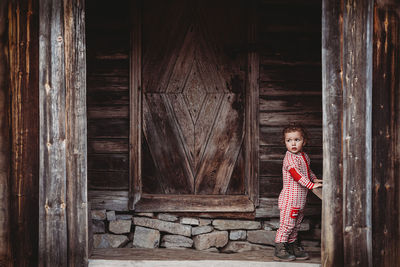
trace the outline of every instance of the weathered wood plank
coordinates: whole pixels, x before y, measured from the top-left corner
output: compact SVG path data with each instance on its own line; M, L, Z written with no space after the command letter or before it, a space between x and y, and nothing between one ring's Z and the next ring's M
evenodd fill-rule
M239 112L243 110L243 100L240 95L230 94L225 94L211 134L203 157L200 162L200 167L197 173L195 184L195 190L196 194L225 194L229 183L238 154L244 138L243 115Z
M88 199L92 210L97 210L97 209L101 210L105 209L107 210L122 211L128 211L128 190L122 191L112 191L104 190L106 191L96 190L89 190L88 193Z
M259 115L260 119L260 127L268 126L269 127L284 126L289 122L301 124L307 127L316 127L321 125L322 121L322 112L304 112L300 110L296 112L285 111L275 112L270 112L266 113L261 111Z
M285 125L284 123L281 127L261 127L260 130L260 145L263 146L275 146L280 145L283 147L285 146L283 140L283 136L282 132ZM315 147L316 146L322 146L322 127L320 126L318 127L307 127L307 130L309 134L307 143L306 148L309 146Z
M87 180L87 138L84 138L87 134L86 95L86 65L85 20L85 0L64 0L64 9L65 62L66 118L66 177L67 211L68 239L68 266L84 266L88 264L88 219Z
M11 161L11 184L10 205L12 212L10 220L13 239L13 253L15 264L19 266L28 265L32 262L38 262L38 252L37 248L38 238L38 192L39 188L38 181L39 164L38 153L39 146L38 99L39 92L38 83L38 39L34 38L38 35L38 1L13 1L9 7L9 47L10 91L10 124L12 142Z
M260 202L259 206L256 210L256 218L268 218L279 217L278 198L260 198ZM306 216L320 215L321 213L321 201L315 202L308 201L304 212Z
M11 267L13 262L12 255L10 219L11 218L10 201L10 182L9 178L10 170L10 148L11 140L9 132L9 123L7 119L7 115L9 111L9 93L8 88L9 73L7 63L7 58L5 53L0 53L0 265L6 267ZM7 15L8 1L0 1L0 51L7 51ZM8 23L12 24L12 20Z
M344 1L343 22L343 105L343 215L344 266L372 266L372 230L371 215L372 211L371 188L372 177L371 170L371 145L372 141L371 130L372 74L372 56L373 2L359 1ZM354 246L355 242L359 245Z
M111 119L109 118L103 119L91 119L87 121L88 127L87 131L90 138L129 138L129 120L126 118L121 119L119 118L115 118Z
M272 146L260 146L259 157L260 161L271 160L282 160L283 162L283 159L287 150L285 146L282 143L282 145L278 147ZM321 160L322 162L322 147L318 146L309 146L307 145L304 149L304 150L310 157L312 161L317 160Z
M259 104L259 91L260 69L260 57L258 51L248 50L247 57L247 70L248 74L247 81L247 86L245 104L245 134L244 149L245 155L244 159L245 163L245 167L246 187L249 197L253 202L256 207L259 205L259 177L260 173L259 166L259 140L260 136L259 131L260 126L259 121L259 113L260 109ZM257 43L259 35L259 26L258 1L253 1L249 6L247 13L247 18L249 21L247 27L247 41L249 46Z
M278 66L262 65L260 71L260 82L271 81L285 81L291 82L296 81L300 82L307 81L321 81L321 67L317 65L318 66L309 65L311 66L292 66L282 65Z
M135 207L136 212L144 211L157 212L161 211L168 212L201 212L205 211L212 212L250 212L254 211L254 206L247 196L237 195L238 196L220 195L176 195L172 197L169 195L153 195L143 194L142 197Z
M88 170L101 171L129 171L129 157L127 153L125 154L89 154L90 156L88 159Z
M88 153L92 154L105 153L128 153L129 150L128 139L92 139L88 140Z
M129 117L129 106L127 105L123 106L107 105L104 105L100 106L88 106L87 109L87 113L88 118L93 119L125 119ZM87 127L92 127L89 123Z
M282 160L268 160L266 161L260 161L260 175L265 176L281 176L282 174ZM322 161L320 160L312 160L310 166L311 168L318 177L322 172Z
M372 114L373 126L372 130L373 142L372 154L373 200L372 230L373 266L400 266L399 256L400 252L395 240L399 238L399 191L398 170L400 153L398 144L399 126L399 99L400 85L399 81L400 59L398 51L400 50L400 19L396 10L400 10L400 3L395 1L376 1L374 13L374 28L373 89Z
M91 178L88 181L88 189L91 190L128 190L129 184L129 171L105 171L89 170L87 175Z
M300 110L303 112L322 112L321 95L308 95L296 96L290 95L292 96L264 96L260 97L259 102L259 108L260 112L278 112L283 110L288 111L294 112Z
M299 82L279 81L260 81L260 95L263 96L305 96L303 95L312 96L321 96L322 94L321 85L321 81L303 81Z
M66 205L66 141L65 110L66 106L65 91L64 33L63 8L63 1L39 0L39 33L41 37L39 43L39 107L40 121L39 186L39 266L68 266L68 239Z

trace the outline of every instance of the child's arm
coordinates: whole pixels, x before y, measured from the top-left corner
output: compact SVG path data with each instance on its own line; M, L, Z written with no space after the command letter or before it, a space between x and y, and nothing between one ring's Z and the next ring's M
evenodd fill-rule
M315 184L308 179L308 178L300 174L300 172L294 167L293 167L289 169L289 171L294 180L298 182L303 186L309 189L313 189L315 185Z

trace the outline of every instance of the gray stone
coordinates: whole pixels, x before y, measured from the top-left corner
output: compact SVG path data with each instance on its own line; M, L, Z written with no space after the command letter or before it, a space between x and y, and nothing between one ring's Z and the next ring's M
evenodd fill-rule
M105 220L106 218L106 210L91 210L91 218L94 220Z
M229 235L229 239L232 240L245 240L247 236L247 232L244 230L231 230Z
M93 237L93 247L96 248L116 248L123 247L129 240L126 236L122 235L102 234L94 234Z
M135 213L135 216L150 217L150 218L154 217L154 213L148 212L138 212L140 213Z
M209 248L205 250L202 251L206 252L219 253L220 252L216 247L213 247Z
M195 236L193 239L194 243L194 247L198 250L205 250L211 247L222 247L226 245L228 241L228 232L226 231L216 231L209 233Z
M134 217L133 220L134 224L137 225L154 229L156 229L162 232L165 232L173 234L181 235L190 237L191 235L191 229L192 227L188 225L182 225L178 223L168 222L155 219L140 217Z
M199 220L199 226L202 226L209 225L213 222L212 221L211 219L201 218Z
M159 247L160 236L160 232L156 230L146 228L138 226L135 229L133 241L133 247L140 248L155 248Z
M192 230L192 236L195 236L201 234L212 232L215 229L211 226L209 225L205 225L203 226L193 227Z
M234 220L223 220L217 219L219 220L214 220L212 224L213 224L214 228L215 228L219 230L235 230L237 229L256 230L261 228L261 223L257 221Z
M131 228L131 224L132 224L131 220L114 220L116 221L111 221L109 224L109 231L113 233L118 234L130 233Z
M180 223L183 224L198 226L199 224L199 220L195 218L190 218L184 217L180 219Z
M162 237L161 245L162 247L171 248L176 248L185 247L189 248L192 247L193 243L193 240L190 238L179 235L166 235Z
M275 243L276 231L256 230L254 231L248 231L247 234L247 241L251 242L252 243L263 244L270 245L274 246Z
M265 227L268 227L272 229L273 230L277 230L279 228L280 224L280 220L278 219L272 219L268 221L265 221L264 224L264 228L266 231Z
M117 214L116 216L116 220L132 220L132 218L133 216L129 214Z
M103 221L97 220L92 220L92 229L93 233L105 233L105 223Z
M174 215L170 214L161 213L157 215L157 218L160 220L172 222L174 222L178 220L178 217Z
M260 250L272 250L275 248L273 247L260 245L254 244L244 241L229 241L229 243L225 247L221 249L221 252L226 253L233 253L249 251Z
M108 211L107 214L107 220L110 221L116 220L116 218L115 211Z

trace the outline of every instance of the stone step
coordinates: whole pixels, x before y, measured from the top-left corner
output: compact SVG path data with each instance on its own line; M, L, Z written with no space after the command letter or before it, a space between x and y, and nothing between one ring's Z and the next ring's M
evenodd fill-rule
M170 260L166 261L146 260L89 260L89 267L112 267L116 266L131 267L206 267L204 266L211 267L320 267L321 265L316 263L294 262L283 262L245 261L236 261L224 260L184 260L178 261Z

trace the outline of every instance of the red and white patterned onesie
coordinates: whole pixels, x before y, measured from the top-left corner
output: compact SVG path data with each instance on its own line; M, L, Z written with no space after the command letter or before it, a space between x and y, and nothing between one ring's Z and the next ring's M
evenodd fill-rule
M293 243L297 238L297 233L304 216L304 207L305 207L308 190L314 188L314 183L312 182L316 177L309 167L310 160L307 154L303 152L300 152L296 154L287 151L283 163L282 171L283 175L283 188L279 197L280 221L280 226L277 232L275 242L277 243L286 242Z

